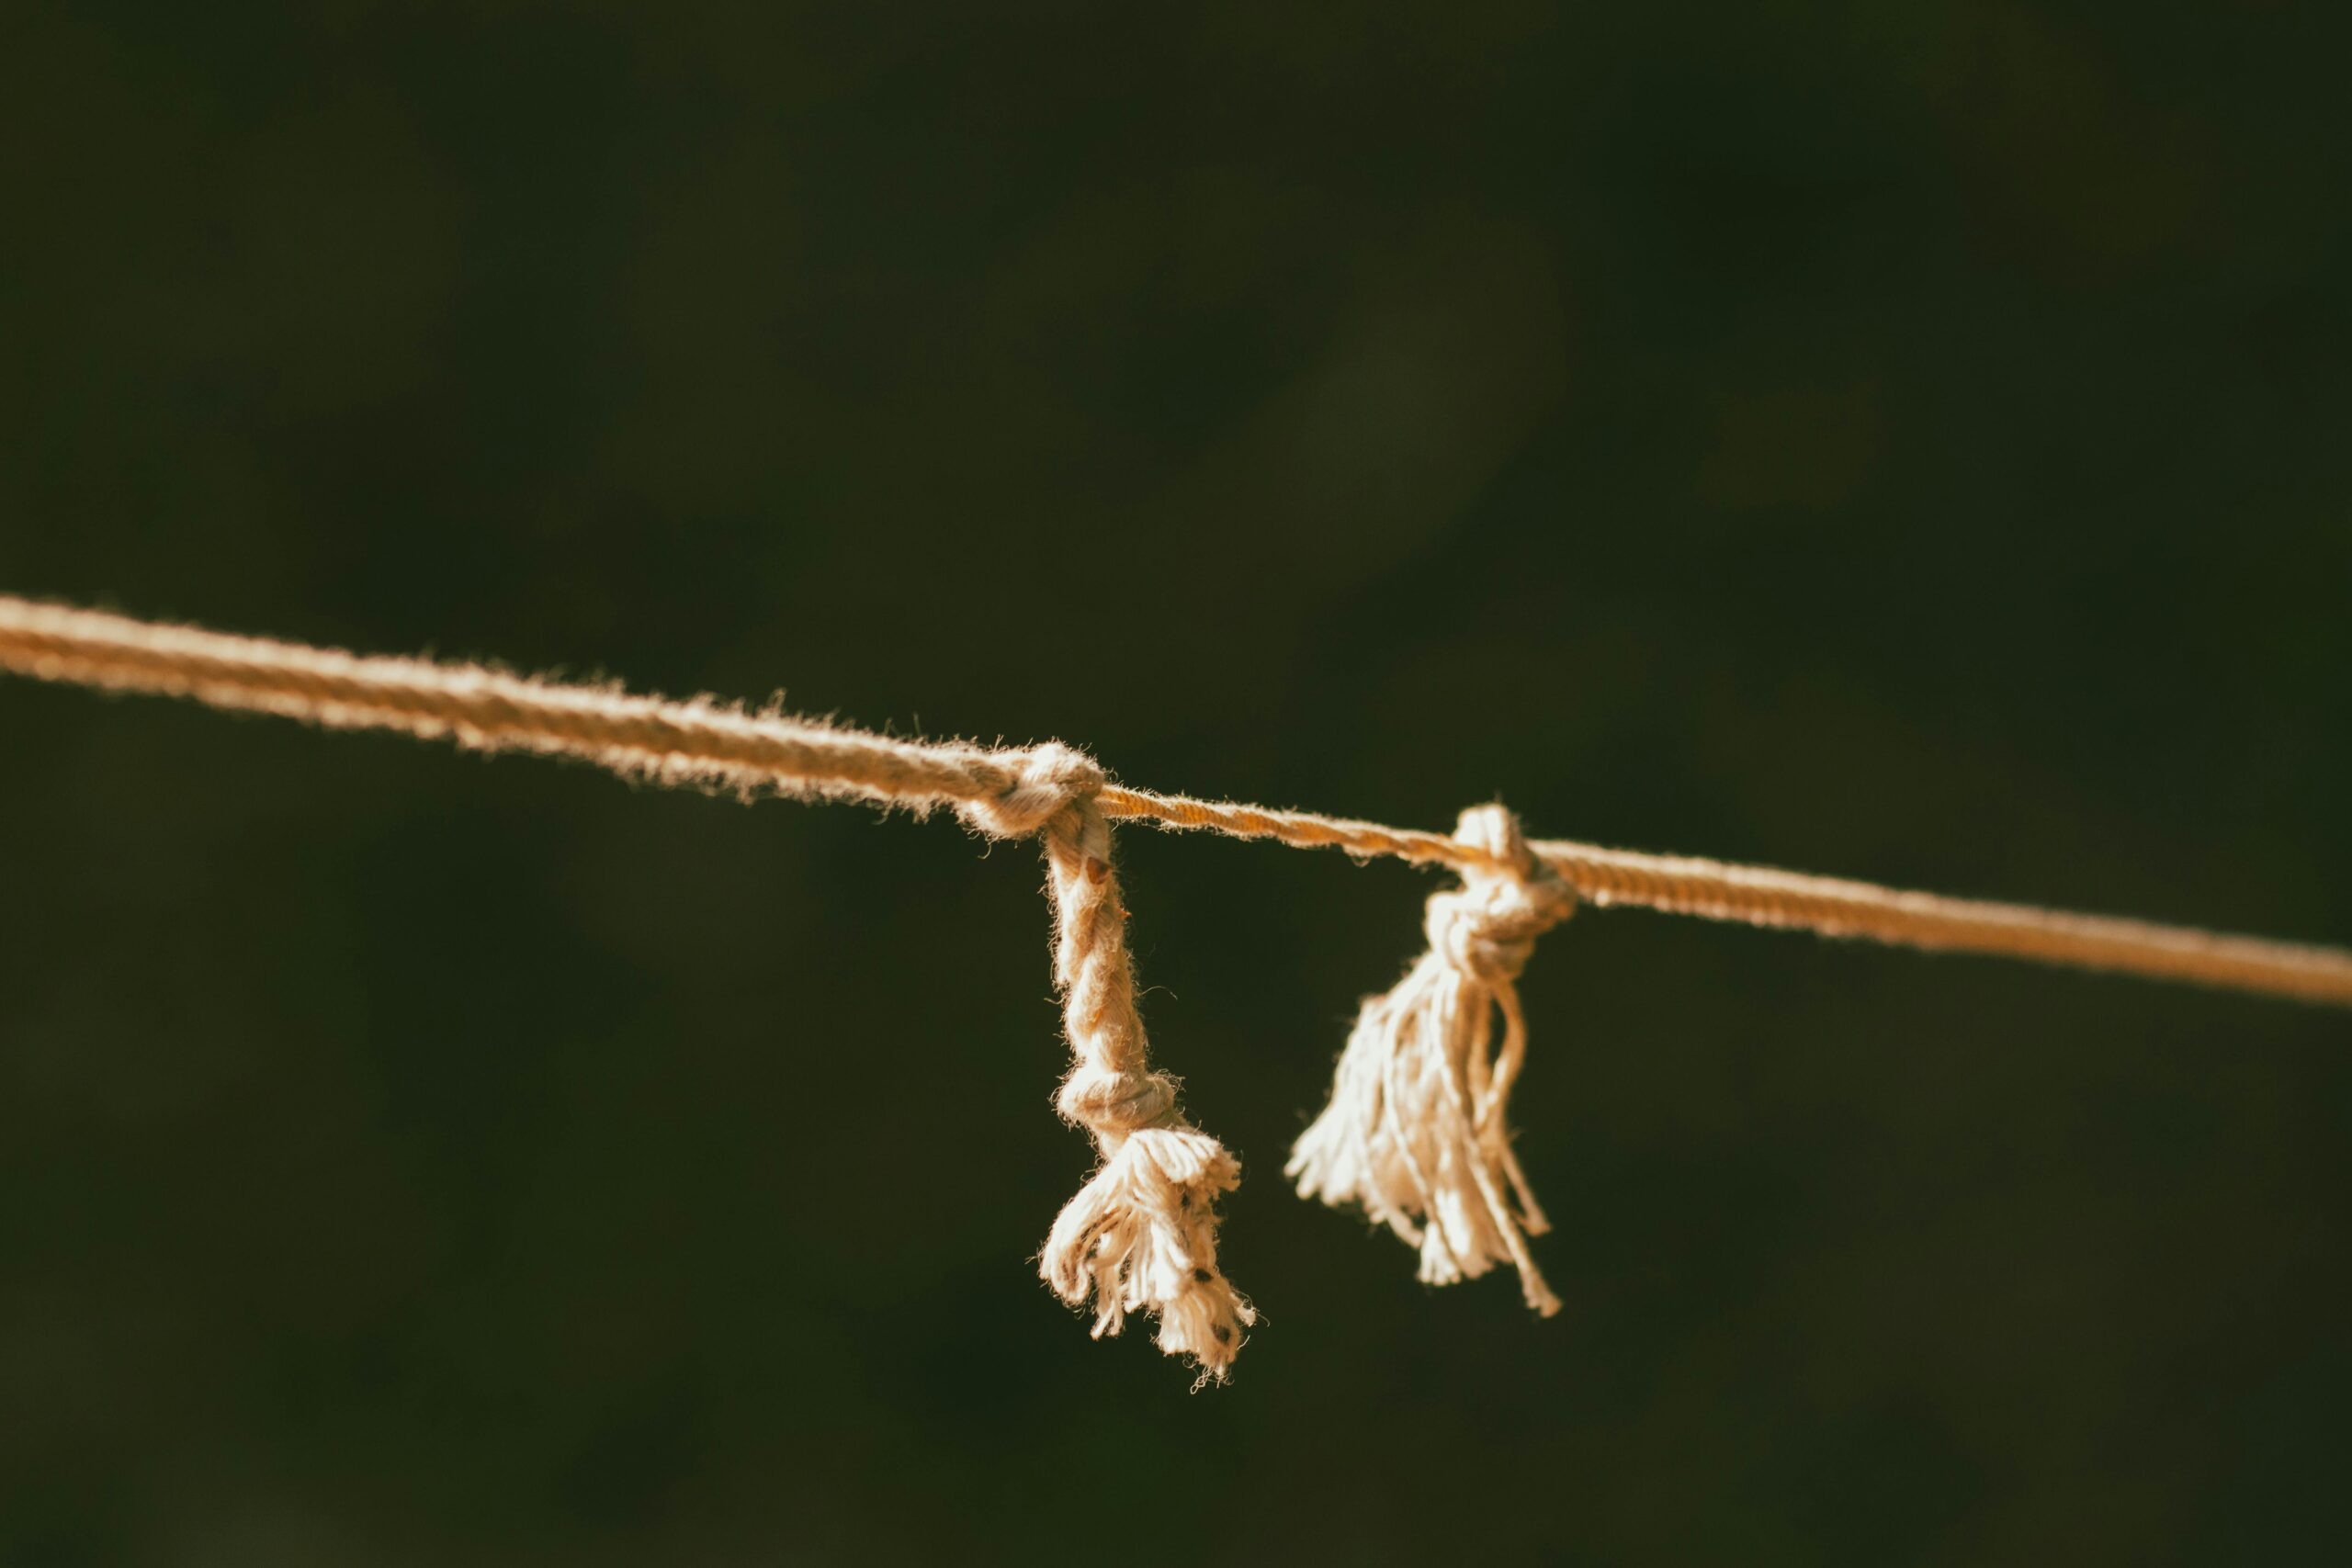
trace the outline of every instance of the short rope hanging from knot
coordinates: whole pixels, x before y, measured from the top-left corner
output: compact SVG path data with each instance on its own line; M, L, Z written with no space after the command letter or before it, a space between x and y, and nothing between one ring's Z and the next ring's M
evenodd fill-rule
M1285 1169L1302 1193L1337 1206L1354 1202L1420 1252L1419 1279L1435 1285L1477 1277L1505 1260L1517 1266L1529 1306L1547 1317L1561 1306L1537 1269L1525 1237L1550 1228L1510 1146L1507 1103L1523 1062L1527 1036L1516 984L1538 937L1574 913L1575 890L1531 853L1513 815L1498 804L1464 811L1454 839L1485 853L1461 868L1462 886L1430 897L1425 923L1430 945L1391 992L1366 999L1339 1063L1330 1103L1299 1138ZM1499 1049L1493 1046L1493 1014L1499 1010L1505 1026Z
M1019 761L1015 780L994 796L957 807L966 822L992 836L1040 835L1056 919L1055 971L1074 1063L1056 1099L1062 1116L1093 1134L1102 1162L1057 1217L1040 1256L1040 1274L1061 1299L1076 1307L1094 1300L1094 1337L1119 1334L1127 1313L1140 1308L1158 1316L1159 1348L1195 1359L1204 1382L1223 1380L1256 1313L1217 1269L1216 1200L1238 1185L1239 1164L1216 1139L1192 1127L1178 1111L1176 1080L1151 1069L1125 934L1127 915L1112 865L1110 829L1094 798L1104 778L1099 767L1082 754L1055 743L998 757Z

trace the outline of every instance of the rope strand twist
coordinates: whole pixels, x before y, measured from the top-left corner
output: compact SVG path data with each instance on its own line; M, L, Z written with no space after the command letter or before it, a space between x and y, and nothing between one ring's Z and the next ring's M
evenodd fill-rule
M958 816L978 830L996 838L1040 837L1056 931L1054 967L1074 1064L1056 1095L1061 1115L1093 1134L1102 1163L1057 1217L1040 1255L1040 1275L1060 1298L1075 1307L1094 1302L1094 1336L1117 1335L1131 1311L1145 1310L1159 1318L1157 1343L1165 1352L1192 1358L1204 1381L1223 1381L1256 1314L1216 1265L1217 1198L1238 1184L1239 1164L1216 1139L1188 1124L1178 1110L1178 1083L1151 1068L1125 933L1128 916L1113 866L1110 826L1095 802L1104 773L1090 757L1057 742L996 755L1011 776L991 795L958 803Z

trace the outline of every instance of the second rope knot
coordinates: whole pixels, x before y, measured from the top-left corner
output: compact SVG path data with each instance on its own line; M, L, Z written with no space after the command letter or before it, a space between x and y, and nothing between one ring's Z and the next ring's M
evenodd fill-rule
M1572 916L1577 902L1574 888L1531 853L1515 816L1498 803L1471 808L1462 814L1454 839L1492 857L1491 865L1471 864L1461 868L1463 886L1430 896L1423 924L1432 950L1471 977L1488 984L1515 981L1532 955L1536 939Z
M1103 1134L1122 1134L1161 1124L1171 1119L1178 1100L1175 1081L1159 1072L1129 1072L1081 1064L1065 1079L1057 1095L1057 1107L1068 1120Z
M1454 840L1479 855L1461 866L1462 886L1431 895L1424 921L1430 946L1390 992L1366 999L1339 1064L1330 1103L1297 1141L1286 1168L1304 1195L1360 1207L1420 1252L1419 1278L1435 1284L1479 1275L1503 1262L1517 1267L1528 1303L1546 1316L1560 1307L1534 1263L1525 1237L1549 1228L1511 1149L1506 1106L1524 1059L1525 1030L1515 984L1538 936L1572 915L1577 898L1564 880L1532 855L1510 811L1492 804L1463 812ZM1492 1024L1498 1012L1505 1025L1498 1045Z

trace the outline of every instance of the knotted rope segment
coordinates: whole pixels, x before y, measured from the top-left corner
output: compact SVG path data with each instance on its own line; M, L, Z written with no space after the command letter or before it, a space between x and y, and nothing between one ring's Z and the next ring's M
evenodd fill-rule
M1355 1204L1419 1251L1419 1279L1433 1285L1478 1277L1502 1262L1516 1266L1529 1306L1547 1317L1561 1307L1532 1258L1526 1237L1550 1228L1511 1148L1507 1103L1525 1061L1526 1028L1516 984L1538 937L1575 912L1576 891L1532 854L1515 818L1498 804L1464 811L1454 838L1487 857L1463 868L1461 886L1430 896L1424 920L1430 946L1395 988L1365 1001L1339 1063L1330 1103L1297 1141L1285 1170L1303 1195L1337 1205ZM1504 1024L1500 1047L1494 1047L1493 1016L1499 1011Z
M1056 931L1055 974L1074 1063L1056 1099L1062 1116L1094 1135L1102 1164L1056 1220L1041 1254L1040 1273L1057 1296L1074 1307L1095 1303L1094 1336L1119 1334L1127 1313L1140 1308L1157 1316L1159 1348L1194 1360L1204 1382L1223 1380L1256 1313L1221 1273L1216 1261L1217 1197L1238 1185L1239 1164L1216 1139L1189 1125L1178 1111L1176 1080L1151 1070L1125 933L1127 914L1112 864L1110 828L1095 801L1105 777L1093 760L1057 743L1033 748L1021 757L1015 781L996 795L958 805L963 820L991 837L1039 836L1044 845Z
M180 696L220 708L587 761L637 780L756 795L858 799L921 813L946 805L980 834L1042 840L1056 924L1055 967L1074 1065L1057 1099L1063 1115L1093 1134L1102 1163L1055 1223L1040 1258L1042 1275L1066 1303L1094 1305L1096 1336L1118 1333L1129 1311L1156 1314L1159 1343L1221 1382L1255 1314L1216 1269L1216 1199L1238 1182L1235 1158L1178 1114L1175 1080L1150 1069L1125 937L1125 911L1112 865L1109 822L1121 819L1453 867L1463 883L1429 899L1429 950L1392 991L1366 1003L1340 1060L1331 1105L1299 1140L1288 1168L1305 1193L1362 1208L1421 1250L1421 1278L1442 1283L1511 1261L1535 1310L1557 1310L1526 1247L1547 1226L1510 1147L1505 1111L1527 1047L1516 984L1535 938L1584 904L1630 907L1940 951L1992 954L2352 1007L2352 953L2334 948L1888 888L1849 880L1556 840L1528 842L1500 806L1465 812L1454 835L1138 789L1111 782L1089 757L1059 743L1013 749L885 737L701 696L682 703L464 663L379 658L0 596L0 671L95 688Z

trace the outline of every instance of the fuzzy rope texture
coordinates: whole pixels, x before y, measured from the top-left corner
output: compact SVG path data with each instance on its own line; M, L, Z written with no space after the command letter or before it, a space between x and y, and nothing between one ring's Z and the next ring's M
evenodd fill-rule
M1114 784L1090 757L1058 743L1005 749L885 737L701 696L683 703L461 663L365 656L0 597L0 671L102 689L167 694L336 728L390 730L485 751L518 750L584 761L646 781L763 795L863 799L922 812L944 806L988 838L1041 840L1055 920L1055 972L1074 1064L1057 1098L1060 1113L1092 1135L1101 1163L1055 1222L1040 1257L1040 1274L1064 1302L1093 1308L1095 1335L1117 1334L1130 1311L1154 1314L1161 1348L1194 1359L1204 1381L1223 1381L1256 1314L1216 1266L1216 1200L1238 1182L1238 1162L1178 1111L1176 1081L1150 1066L1125 935L1126 913L1111 860L1111 822L1122 819L1453 867L1462 884L1430 897L1425 923L1430 947L1393 990L1366 1003L1340 1062L1330 1105L1299 1139L1287 1169L1305 1194L1359 1207L1419 1250L1421 1278L1442 1284L1512 1263L1531 1305L1546 1315L1559 1308L1527 1247L1547 1223L1511 1150L1506 1107L1527 1051L1517 983L1537 937L1584 904L1622 905L1939 950L1997 954L2352 1007L2352 952L1893 889L1762 868L1526 839L1500 806L1473 808L1452 836L1307 813L1159 794Z
M0 671L61 682L192 698L220 708L263 711L329 727L390 730L487 751L519 750L587 761L649 782L732 789L742 794L861 798L918 808L994 798L1014 782L1025 750L897 739L700 696L684 703L523 676L474 664L374 657L157 623L0 595ZM1892 888L1869 883L1564 840L1534 840L1529 848L1594 908L1626 907L1930 950L1997 955L2339 1006L2352 1006L2352 951ZM1444 834L1327 816L1163 794L1106 782L1094 797L1105 818L1460 867L1488 862L1486 852Z
M1142 1307L1159 1318L1157 1342L1165 1352L1193 1358L1206 1379L1223 1380L1255 1312L1217 1269L1216 1200L1239 1183L1239 1164L1214 1138L1191 1126L1178 1111L1176 1081L1150 1069L1125 934L1127 914L1111 863L1110 829L1089 795L1080 795L1041 828L1056 921L1055 965L1074 1064L1056 1099L1062 1115L1094 1134L1102 1165L1056 1220L1041 1255L1041 1274L1059 1297L1074 1306L1094 1300L1096 1336L1119 1333L1126 1312Z
M1506 1108L1526 1057L1526 1025L1515 985L1539 935L1569 918L1577 903L1573 888L1530 852L1515 818L1498 804L1464 811L1455 838L1483 850L1491 861L1464 868L1461 886L1429 897L1425 923L1430 946L1394 990L1365 1001L1339 1064L1330 1104L1298 1139L1286 1169L1302 1195L1339 1205L1355 1204L1420 1252L1419 1279L1433 1285L1477 1277L1501 1262L1516 1266L1529 1306L1548 1317L1561 1305L1542 1277L1525 1239L1550 1227L1511 1149ZM1497 1012L1505 1025L1498 1048L1491 1028Z
M1094 1303L1094 1336L1117 1335L1129 1311L1147 1310L1159 1320L1157 1342L1164 1352L1192 1358L1204 1381L1223 1381L1256 1313L1218 1270L1216 1200L1239 1183L1239 1164L1216 1139L1190 1125L1179 1112L1176 1080L1151 1069L1125 937L1127 914L1113 866L1110 826L1094 802L1105 778L1093 760L1057 742L997 755L1013 763L1013 777L993 794L956 807L965 822L991 838L1041 838L1055 921L1054 969L1074 1062L1056 1098L1063 1118L1092 1134L1102 1163L1056 1220L1040 1256L1040 1274L1058 1297L1074 1307Z

